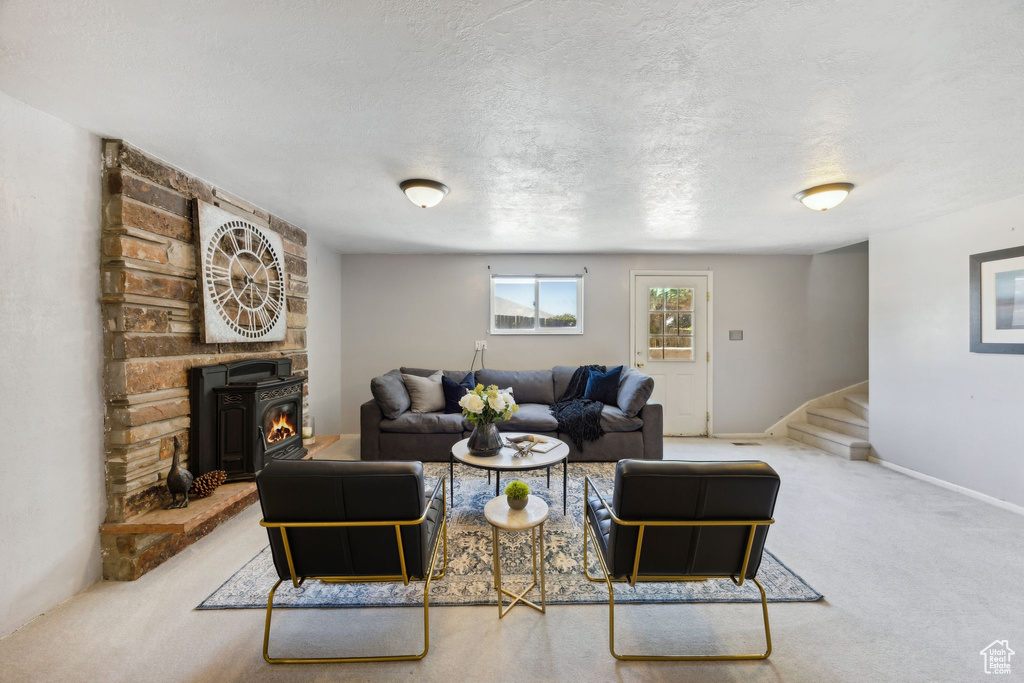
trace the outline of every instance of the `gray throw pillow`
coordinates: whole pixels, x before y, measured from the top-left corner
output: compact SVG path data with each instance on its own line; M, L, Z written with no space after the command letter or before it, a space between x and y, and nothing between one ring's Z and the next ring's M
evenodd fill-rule
M411 401L401 374L398 370L393 370L371 380L371 392L385 417L389 419L395 419L411 407Z
M410 367L403 367L398 368L403 375L408 374L424 377L428 377L436 372L436 369L430 369Z
M475 374L477 382L485 386L494 385L501 387L513 387L517 403L531 403L552 404L555 400L553 389L552 370L547 370L529 371L531 370L508 371L485 369L480 369Z
M564 394L567 389L572 377L579 366L555 366L552 371L553 375L554 392L553 397L554 401L558 401Z
M641 373L634 368L628 368L623 371L620 381L617 397L618 407L627 418L634 418L649 400L653 392L654 386L654 381L652 377Z
M401 374L411 401L411 413L429 413L443 411L445 406L444 394L441 380L442 372L438 371L428 377L422 377L411 374Z
M409 367L401 367L400 372L404 374L410 374L424 377L428 377L438 371L435 369L429 369ZM442 370L444 376L457 383L459 383L469 372L469 370L463 370L459 371L453 370Z

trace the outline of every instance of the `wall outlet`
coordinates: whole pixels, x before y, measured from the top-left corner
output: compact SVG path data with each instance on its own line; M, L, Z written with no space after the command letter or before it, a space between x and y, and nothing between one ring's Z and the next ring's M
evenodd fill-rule
M487 346L487 342L485 341L479 340L475 342L475 350L478 351L482 350L486 350Z

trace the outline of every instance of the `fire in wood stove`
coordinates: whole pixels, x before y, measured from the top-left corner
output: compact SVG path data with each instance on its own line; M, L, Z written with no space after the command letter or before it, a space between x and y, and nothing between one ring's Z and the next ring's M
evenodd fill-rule
M266 425L264 430L268 444L278 443L297 434L295 412L295 404L288 403L276 407L268 411L266 418Z

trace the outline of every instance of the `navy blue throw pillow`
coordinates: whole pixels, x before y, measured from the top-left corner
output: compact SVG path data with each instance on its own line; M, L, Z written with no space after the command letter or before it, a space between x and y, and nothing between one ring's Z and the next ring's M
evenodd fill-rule
M584 393L584 399L598 401L607 405L616 405L619 381L623 366L619 365L603 373L591 370Z
M442 374L442 384L445 400L445 414L461 413L462 409L459 402L468 390L475 388L475 380L474 373L470 372L465 376L461 382L457 383L446 376Z

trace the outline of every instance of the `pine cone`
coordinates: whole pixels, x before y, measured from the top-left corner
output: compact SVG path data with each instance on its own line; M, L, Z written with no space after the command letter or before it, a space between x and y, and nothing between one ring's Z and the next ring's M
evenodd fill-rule
M226 472L221 470L215 470L196 478L193 482L188 494L195 498L204 498L210 496L215 490L219 486L226 480Z

